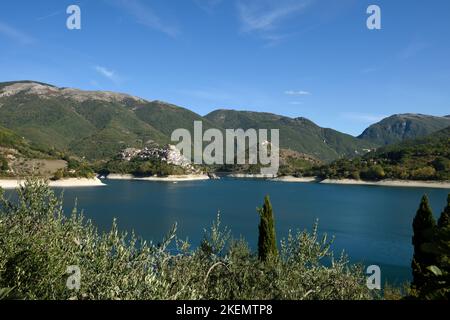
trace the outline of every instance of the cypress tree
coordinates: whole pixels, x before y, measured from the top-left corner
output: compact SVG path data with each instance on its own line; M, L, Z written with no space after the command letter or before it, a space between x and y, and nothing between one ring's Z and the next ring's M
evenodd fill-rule
M450 297L450 234L450 193L447 199L447 204L438 221L437 243L436 247L437 247L439 253L436 259L437 261L437 265L443 273L445 281L446 291L445 295L448 300Z
M414 247L414 253L412 263L413 281L412 286L419 291L426 284L428 272L426 268L435 264L434 254L423 251L423 245L432 241L433 232L436 226L436 222L433 216L429 203L428 197L425 194L422 198L420 205L413 222L413 232L412 243Z
M258 245L258 255L260 260L265 262L273 259L278 256L278 252L276 242L276 234L272 207L269 196L266 196L264 200L264 204L262 208L258 208L257 210L260 216L259 232Z
M434 229L432 242L423 246L424 251L433 255L433 266L428 269L431 273L427 279L427 283L421 288L420 295L428 299L450 299L450 194L447 199L447 204L438 221L438 227Z
M438 221L438 226L439 228L450 227L450 194L448 194L447 203L447 205L441 215Z

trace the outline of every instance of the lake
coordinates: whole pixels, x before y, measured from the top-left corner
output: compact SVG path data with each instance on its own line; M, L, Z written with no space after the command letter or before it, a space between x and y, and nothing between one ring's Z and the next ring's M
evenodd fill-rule
M120 229L132 231L147 240L160 241L174 223L178 222L178 237L188 238L194 246L198 245L202 237L204 228L208 228L220 210L223 224L229 227L236 238L243 236L254 249L257 242L259 217L255 208L262 205L264 196L270 195L274 211L278 240L288 235L289 229L311 229L316 220L319 219L319 231L336 237L333 247L336 255L345 249L352 262L360 262L366 265L375 264L380 265L382 272L382 280L398 284L411 279L410 265L412 254L411 238L412 234L412 221L423 193L428 194L435 216L438 217L445 205L449 190L422 188L396 188L365 186L331 185L310 183L289 183L253 180L237 180L224 178L219 180L171 183L164 182L122 181L107 180L108 187L65 189L64 194L66 210L70 212L76 199L78 199L78 207L84 210L86 216L94 221L100 230L109 230L113 218L117 218Z

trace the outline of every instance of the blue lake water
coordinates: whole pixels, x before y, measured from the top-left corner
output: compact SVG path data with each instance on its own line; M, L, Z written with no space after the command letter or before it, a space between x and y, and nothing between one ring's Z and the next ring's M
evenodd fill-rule
M436 217L438 217L446 203L447 194L450 190L422 188L391 188L383 187L289 183L265 181L223 179L211 181L182 182L178 183L127 181L107 181L108 187L65 189L64 194L66 209L69 213L76 198L79 207L102 230L109 230L113 218L117 218L119 226L122 230L134 230L136 234L147 240L160 241L174 223L178 222L178 237L183 238L188 237L193 245L198 245L202 237L204 228L208 228L220 210L224 225L229 227L236 238L243 236L254 249L257 239L259 217L255 208L261 206L265 195L270 195L275 215L278 240L288 235L289 229L311 229L315 221L319 218L319 230L336 237L333 247L336 255L345 249L352 262L360 262L366 265L375 264L381 266L383 281L398 283L411 279L410 263L412 255L411 237L412 233L412 221L423 193L428 194Z

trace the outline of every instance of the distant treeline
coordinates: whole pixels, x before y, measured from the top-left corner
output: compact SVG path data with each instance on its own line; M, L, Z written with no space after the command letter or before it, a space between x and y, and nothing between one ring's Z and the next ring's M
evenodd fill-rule
M450 128L443 130L424 138L408 141L395 145L391 145L369 153L363 156L352 159L341 159L329 164L301 172L301 174L318 176L322 178L341 179L352 179L374 181L386 179L415 180L450 180Z

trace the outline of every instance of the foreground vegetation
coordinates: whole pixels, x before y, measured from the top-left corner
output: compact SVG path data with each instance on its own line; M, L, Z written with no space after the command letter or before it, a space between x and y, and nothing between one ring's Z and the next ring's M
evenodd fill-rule
M422 199L420 205L413 222L413 233L412 243L414 247L414 252L413 259L411 264L413 276L413 281L411 287L414 295L422 299L450 299L450 193L447 199L447 204L436 223L426 194Z
M366 277L362 266L351 265L343 254L336 258L331 249L333 241L319 235L317 223L311 231L291 233L277 245L273 210L269 198L265 198L262 208L258 209L260 220L257 252L252 252L244 239L235 240L228 229L222 226L219 214L209 230L205 230L202 242L194 250L189 243L176 237L176 225L160 244L146 243L134 235L120 232L115 221L110 232L100 233L75 207L70 215L63 212L63 201L43 181L30 180L18 190L17 201L9 201L0 188L0 299L206 299L236 300L261 299L323 300L334 299L357 300L383 298L379 292L369 290L366 285ZM426 196L423 197L412 224L414 253L412 264L413 283L397 288L386 285L383 292L385 299L449 299L450 292L450 194L446 206L436 223ZM73 286L74 266L80 270L79 287Z
M138 241L135 236L119 232L115 221L110 232L102 234L74 208L72 215L65 215L62 209L62 200L44 183L37 181L28 181L24 187L18 190L18 201L10 202L2 193L0 208L0 287L2 298L47 299L300 299L373 299L373 295L367 288L362 267L350 265L344 255L334 258L331 249L332 241L320 236L316 225L311 233L305 232L290 233L280 244L278 253L272 245L262 245L266 241L273 243L274 237L260 236L260 249L258 253L252 252L245 241L232 239L228 230L220 225L220 216L204 235L204 239L198 249L190 249L190 244L175 237L175 227L159 245ZM69 290L66 285L68 277L67 268L73 265L79 266L81 273L81 284L79 290ZM259 210L261 218L260 230L266 230L270 235L273 226L271 205L266 200L264 207ZM270 254L262 254L261 248L269 248Z

